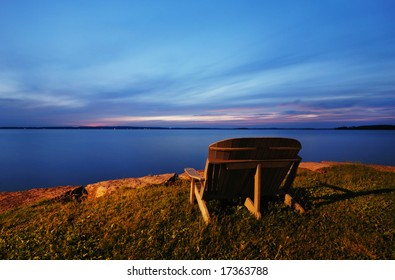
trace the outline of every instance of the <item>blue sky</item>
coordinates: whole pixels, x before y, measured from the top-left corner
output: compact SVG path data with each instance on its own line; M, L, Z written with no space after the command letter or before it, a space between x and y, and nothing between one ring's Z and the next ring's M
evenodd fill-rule
M393 17L395 2L391 0L269 1L242 0L198 1L177 0L47 1L0 0L0 126L107 125L161 126L180 127L333 127L345 125L384 124L395 124L395 21Z

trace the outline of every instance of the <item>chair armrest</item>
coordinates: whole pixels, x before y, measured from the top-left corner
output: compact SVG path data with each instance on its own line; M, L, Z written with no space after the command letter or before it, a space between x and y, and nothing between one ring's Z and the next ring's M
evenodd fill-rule
M185 168L184 170L190 178L192 178L198 180L204 180L204 176L203 178L195 169L191 168Z

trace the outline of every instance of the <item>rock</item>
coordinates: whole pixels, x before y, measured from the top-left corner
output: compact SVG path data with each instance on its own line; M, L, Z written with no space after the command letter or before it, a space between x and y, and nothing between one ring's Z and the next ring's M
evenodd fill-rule
M96 198L107 195L113 193L122 188L142 188L151 185L158 185L162 184L167 185L175 181L176 177L177 177L176 173L166 173L168 174L154 175L146 176L138 178L129 178L114 180L105 181L87 185L85 189L88 193L88 199Z
M82 200L87 197L88 193L84 187L80 186L79 186L64 193L59 196L54 198L54 200L64 202L76 201L80 202Z

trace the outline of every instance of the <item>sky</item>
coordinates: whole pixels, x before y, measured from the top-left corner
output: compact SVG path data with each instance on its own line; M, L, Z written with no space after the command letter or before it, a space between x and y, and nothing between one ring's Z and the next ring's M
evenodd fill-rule
M52 1L34 0L0 0L0 126L151 126L174 127L271 127L294 128L298 127L321 128L373 124L395 124L395 2L391 0L325 0L321 1L307 0L289 1L233 0L144 0L83 0Z

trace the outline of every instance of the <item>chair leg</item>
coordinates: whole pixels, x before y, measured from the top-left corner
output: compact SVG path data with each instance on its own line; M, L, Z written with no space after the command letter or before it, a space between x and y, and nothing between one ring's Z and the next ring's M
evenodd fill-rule
M244 204L247 209L256 217L256 219L260 220L262 216L259 210L257 210L255 206L253 201L248 197L247 197Z
M191 205L192 204L194 203L194 194L195 184L195 180L193 179L191 179L190 195L190 196L189 200Z
M284 185L283 190L286 192L290 189L296 176L297 172L300 162L301 161L298 161L293 163L286 180Z
M199 208L203 217L203 218L207 225L208 224L210 223L210 216L205 200L203 200L199 191L201 182L197 182L193 184L193 192L191 194L192 200L191 200L193 204L193 195L194 194L198 203ZM192 192L192 189L191 187L191 192Z
M210 213L209 213L207 208L206 201L203 200L200 196L199 192L197 188L195 188L195 191L196 199L198 203L201 214L202 212L203 220L207 223L205 224L209 224L210 222Z
M244 204L251 213L259 220L262 216L260 210L261 189L261 164L258 164L257 166L255 175L254 180L254 202L249 198L246 199L245 204Z
M286 205L290 207L295 209L295 210L300 212L301 214L305 213L305 211L303 207L297 202L287 193L285 195L284 202Z

